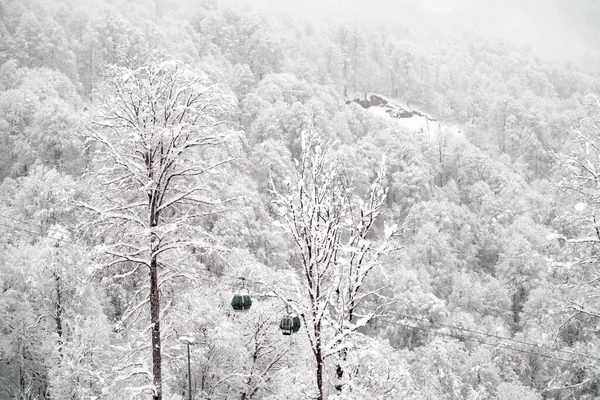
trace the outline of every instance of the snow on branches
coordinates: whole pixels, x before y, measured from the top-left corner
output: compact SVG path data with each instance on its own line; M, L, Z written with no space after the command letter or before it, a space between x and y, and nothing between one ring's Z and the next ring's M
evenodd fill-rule
M354 198L349 182L338 159L329 151L332 143L325 143L317 132L303 132L301 159L296 162L297 176L288 182L287 191L283 193L274 188L274 202L291 233L296 243L301 264L301 280L306 291L304 308L301 312L315 358L318 398L322 399L324 395L323 380L324 362L329 356L338 355L343 359L352 345L348 340L359 327L363 326L377 313L377 309L367 309L366 316L356 319L356 310L363 300L374 292L361 292L361 288L370 271L376 266L379 256L386 251L385 242L394 231L394 227L386 228L386 237L379 246L373 237L373 228L384 207L387 189L384 185L385 167L381 166L370 189L369 196L366 200Z
M150 274L150 283L140 294L139 304L150 303L150 326L152 331L153 399L162 399L161 337L160 324L165 310L160 310L161 288L165 276L187 276L184 270L187 248L208 247L214 242L209 232L202 230L201 217L210 213L222 211L227 202L217 198L213 176L225 171L224 167L234 159L234 152L241 135L230 128L226 122L235 106L235 97L228 89L211 81L207 74L175 61L168 60L149 64L134 70L114 66L109 72L109 77L99 91L98 96L101 105L89 127L88 143L94 152L95 169L92 174L97 179L99 196L94 204L79 204L96 216L96 227L101 238L107 266L118 265L133 271L145 266ZM160 274L159 269L178 273ZM118 276L128 276L128 272L121 271Z

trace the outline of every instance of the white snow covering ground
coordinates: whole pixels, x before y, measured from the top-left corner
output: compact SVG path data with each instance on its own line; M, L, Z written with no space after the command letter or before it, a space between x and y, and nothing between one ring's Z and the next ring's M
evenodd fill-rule
M445 135L449 135L455 138L464 138L463 134L458 127L438 121L427 113L410 107L402 106L393 100L381 95L371 94L366 97L357 97L351 101L358 103L370 113L377 116L395 121L403 128L408 131L422 133L429 139L437 139L441 132Z

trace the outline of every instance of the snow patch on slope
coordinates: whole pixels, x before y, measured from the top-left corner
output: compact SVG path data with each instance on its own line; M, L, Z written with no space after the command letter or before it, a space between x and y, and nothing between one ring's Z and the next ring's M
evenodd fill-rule
M392 100L380 95L372 94L361 98L357 98L347 101L346 105L355 102L372 114L387 119L396 121L405 130L424 134L429 139L436 139L442 134L446 136L450 135L455 138L464 138L464 134L457 127L442 123L426 113L416 109L400 105Z

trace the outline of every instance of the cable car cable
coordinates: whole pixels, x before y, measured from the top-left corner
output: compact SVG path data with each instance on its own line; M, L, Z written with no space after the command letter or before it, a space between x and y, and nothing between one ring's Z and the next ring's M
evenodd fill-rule
M437 325L448 328L455 329L466 332L495 338L499 340L508 341L533 346L537 348L555 352L559 352L577 357L592 359L596 361L600 361L600 358L574 352L559 349L518 340L469 329L447 324L432 324L433 325ZM479 343L491 346L497 346L500 344L495 344L483 341L479 339L449 334L418 327L415 327L379 317L375 316L374 319L391 324L404 326L413 329L420 330L451 337L479 342ZM573 362L576 360L567 360L526 350L518 349L504 345L502 347L523 353L537 355L543 357L550 358L565 362ZM427 319L407 316L406 315L396 314L396 315L410 319L432 322ZM253 281L247 279L247 281L266 286L263 282ZM225 276L236 278L234 276L223 274ZM256 291L254 292L261 293Z
M492 343L481 340L475 338L456 335L451 334L413 326L389 320L383 320L391 324L405 327L410 329L422 331L438 335L450 337L463 340L475 341L483 345L502 348L514 351L538 356L565 362L573 363L576 360L570 360L554 357L549 355L543 354L499 344L500 343Z
M473 330L472 329L464 328L458 326L440 323L435 323L430 321L429 319L409 316L401 314L393 314L403 318L426 322L430 323L432 326L436 326L459 330L471 333L516 343L554 351L562 353L586 358L591 359L596 361L600 361L599 357L590 356L582 354L556 348L541 345L516 339L505 337ZM373 319L381 319L376 317Z
M17 222L30 225L32 226L39 227L44 229L53 230L53 229L41 224L27 221L8 216L6 215L0 214L0 218L3 218Z
M600 361L600 358L550 347L499 336L456 326L438 323L434 324L439 326L494 338L501 340L523 344L551 351L554 351L579 357ZM389 323L402 326L409 328L467 340L473 340L482 344L489 345L495 345L490 343L484 342L473 338L469 338L433 331L423 328L419 328L393 321L375 317L375 319ZM46 235L17 226L5 224L0 221L0 225L9 228L42 237L48 237ZM552 358L561 361L570 361L529 351L512 348L512 350L530 354L533 354L548 358ZM47 229L45 226L38 224L20 220L0 214L3 218ZM56 240L86 249L90 248L74 242L58 238L53 238ZM271 286L262 282L245 278L247 282L268 287ZM431 323L428 319L420 318L396 314L399 316L409 319L419 320ZM219 274L235 279L240 279L238 277L223 273ZM262 293L262 297L269 297L263 293L253 289L247 289L257 293ZM238 286L224 282L218 282L229 286ZM278 288L289 291L295 291L294 289ZM444 247L422 244L445 249L448 249ZM201 277L201 279L209 279L207 278Z
M5 224L1 222L0 221L0 226L2 226L15 229L24 232L36 235L44 238L48 238L48 236L40 233L11 225ZM74 242L69 241L64 239L56 238L51 238L54 240L66 243L80 247L89 250L89 248L87 248Z

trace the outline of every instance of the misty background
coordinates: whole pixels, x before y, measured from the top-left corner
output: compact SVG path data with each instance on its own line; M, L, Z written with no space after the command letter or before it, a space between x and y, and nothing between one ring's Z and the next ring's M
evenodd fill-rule
M539 55L550 60L562 62L571 62L582 68L589 70L596 69L600 61L600 45L596 39L599 32L600 4L592 0L488 0L484 1L474 0L291 0L218 0L217 3L240 7L268 16L275 22L289 19L311 21L326 20L338 22L375 22L385 24L392 31L404 30L414 41L426 41L430 36L447 37L472 31L532 48ZM187 13L195 6L186 0L169 1L157 0L165 3L157 5L165 12L172 11Z

